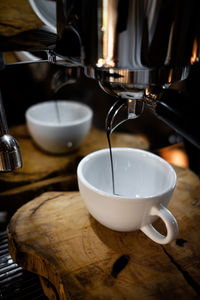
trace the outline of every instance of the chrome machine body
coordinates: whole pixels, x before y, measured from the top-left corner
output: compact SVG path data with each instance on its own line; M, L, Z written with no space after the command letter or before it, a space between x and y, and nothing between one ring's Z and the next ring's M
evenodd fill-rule
M49 50L48 62L67 65L71 64L78 67L83 67L86 75L97 80L105 91L117 97L117 104L112 107L109 116L111 129L114 129L120 123L128 119L137 117L142 113L145 103L151 106L155 114L176 129L200 149L200 142L199 134L196 130L196 119L188 128L184 128L184 116L177 122L177 114L164 100L163 95L172 83L186 79L191 66L199 63L200 51L200 45L199 0L74 0L57 0L57 35L43 31L35 31L31 33L35 41L31 44L30 38L23 43L22 37L17 45L17 38L8 40L5 44L0 45L0 51L27 50ZM120 114L122 110L127 112L120 119L119 123L115 124L115 116ZM35 43L38 37L39 42Z
M105 91L117 97L118 101L111 109L108 118L112 129L125 120L137 117L142 113L145 103L151 106L155 114L177 130L196 146L200 148L200 136L196 128L196 119L191 117L192 122L188 122L188 128L185 128L185 118L188 112L186 104L185 116L177 117L181 114L167 103L165 92L173 83L187 78L191 66L199 63L200 47L199 1L161 0L83 0L69 1L57 0L57 22L58 38L57 47L58 54L68 58L75 63L79 63L84 67L86 75L97 80ZM72 49L80 49L71 57ZM190 105L188 99L183 98L182 102L186 101ZM119 122L115 122L117 114ZM180 95L173 95L174 99Z

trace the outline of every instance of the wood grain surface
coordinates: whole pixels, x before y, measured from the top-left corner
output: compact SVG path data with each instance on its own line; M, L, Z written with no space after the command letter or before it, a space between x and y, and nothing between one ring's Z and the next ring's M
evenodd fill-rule
M87 211L81 198L79 192L51 192L43 194L21 207L12 218L8 227L9 249L14 260L25 269L36 273L49 280L56 290L61 300L66 299L163 299L199 299L200 295L200 241L199 237L200 219L200 182L198 177L187 169L175 168L178 176L178 182L172 199L170 203L169 208L178 221L180 230L177 240L167 245L156 244L139 231L124 233L117 232L107 229L92 218ZM50 299L56 299L52 289L44 288ZM158 219L155 226L162 231L162 224Z
M94 128L92 128L87 137L79 149L71 153L60 155L54 155L46 153L38 148L33 142L29 134L25 125L19 125L9 129L9 133L16 138L20 146L22 157L23 167L11 173L6 173L0 174L0 209L5 210L11 207L14 209L19 207L26 202L43 192L51 190L67 190L65 191L77 190L76 171L78 163L85 155L96 150L109 147L108 145L105 131ZM120 133L113 133L111 138L113 147L122 146L145 149L146 151L149 147L149 143L137 135Z
M43 25L43 24L32 9L30 5L28 0L1 0L0 3L0 35L5 36L13 36L22 32L29 30L38 28Z

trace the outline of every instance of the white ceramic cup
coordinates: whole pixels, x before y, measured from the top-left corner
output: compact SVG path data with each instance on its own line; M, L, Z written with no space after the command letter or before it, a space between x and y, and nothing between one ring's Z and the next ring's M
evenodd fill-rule
M27 126L30 134L35 143L42 149L50 153L57 154L61 154L69 152L79 147L86 137L91 127L92 122L93 112L91 108L87 105L76 101L62 100L58 100L56 101L48 101L39 103L32 106L28 108L25 114Z
M169 243L177 237L178 231L178 225L176 219L166 207L171 199L176 183L176 174L172 166L163 159L158 156L147 151L129 148L112 148L114 170L115 182L115 191L117 195L114 195L112 189L112 182L111 167L109 149L100 150L89 154L80 161L77 171L79 188L81 196L84 201L89 212L95 219L108 228L118 231L131 231L140 229L150 238L154 241L161 244L165 244ZM158 232L152 224L157 218L161 218L166 226L167 232L165 236Z

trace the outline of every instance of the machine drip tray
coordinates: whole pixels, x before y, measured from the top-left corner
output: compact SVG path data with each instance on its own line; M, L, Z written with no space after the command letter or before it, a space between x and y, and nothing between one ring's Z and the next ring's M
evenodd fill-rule
M3 300L46 300L48 299L44 294L43 290L41 286L40 281L38 276L19 267L12 259L9 253L8 248L8 242L7 235L6 231L0 231L0 299Z

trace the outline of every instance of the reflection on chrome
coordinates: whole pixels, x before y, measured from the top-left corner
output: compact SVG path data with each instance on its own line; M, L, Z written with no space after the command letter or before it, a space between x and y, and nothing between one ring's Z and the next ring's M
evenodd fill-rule
M66 1L65 6L61 0L57 0L59 6L64 9L65 22L62 24L73 24L79 37L82 56L80 60L83 64L87 75L100 81L102 86L110 84L112 91L118 90L145 89L153 85L166 86L171 84L176 81L185 79L188 74L188 67L199 60L199 35L198 17L199 19L198 1L158 0L88 0ZM65 29L60 23L58 29L58 36L61 36ZM65 48L67 57L68 43Z
M67 5L63 5L65 11L66 23L73 21L80 37L82 47L84 50L82 59L87 75L91 76L103 82L116 83L123 84L125 89L127 84L132 84L134 88L145 88L150 85L159 84L159 85L170 84L175 81L184 79L187 75L188 67L191 63L195 63L199 58L199 48L198 1L177 1L167 0L163 1L157 0L98 0L100 1L89 0L85 1L79 0L66 2Z

